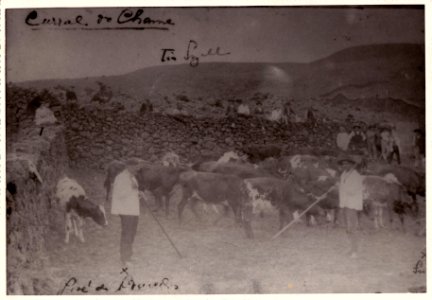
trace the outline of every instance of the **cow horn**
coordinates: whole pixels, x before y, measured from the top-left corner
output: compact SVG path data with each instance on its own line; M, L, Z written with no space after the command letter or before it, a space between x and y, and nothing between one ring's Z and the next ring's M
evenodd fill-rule
M40 183L43 183L42 177L41 176L34 164L31 162L29 162L29 169L30 173L31 173L37 178Z
M284 175L288 173L288 169L287 167L284 171L282 168L279 168L278 171L280 174Z

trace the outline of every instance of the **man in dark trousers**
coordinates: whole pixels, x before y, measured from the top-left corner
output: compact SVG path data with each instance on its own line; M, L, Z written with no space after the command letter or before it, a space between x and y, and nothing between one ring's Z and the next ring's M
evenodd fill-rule
M133 252L132 246L136 235L140 210L140 197L144 196L138 189L138 184L135 176L141 167L140 161L130 160L126 162L124 170L117 175L114 180L111 195L111 214L120 216L121 223L120 256L122 266L129 267L131 266L131 260Z
M338 162L341 167L342 175L341 173L339 188L339 205L342 210L346 226L346 230L350 244L350 249L349 254L352 258L356 258L357 256L359 244L359 239L358 235L359 225L358 213L363 209L363 178L356 169L356 161L352 158L346 156L339 158Z

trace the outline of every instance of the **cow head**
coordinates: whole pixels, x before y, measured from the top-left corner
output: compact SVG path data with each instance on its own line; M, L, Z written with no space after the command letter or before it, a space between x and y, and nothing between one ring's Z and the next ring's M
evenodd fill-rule
M399 201L395 201L395 209L397 208L401 209L401 213L403 213L410 212L410 214L415 218L419 217L418 216L418 212L417 203L415 203L414 199L409 195L405 187L401 186L399 186Z
M237 153L239 152L233 151L227 151L229 152L225 152L217 161L219 163L226 163L232 161L243 161L244 159L245 158Z
M281 177L286 179L292 177L293 175L293 174L289 168L288 167L286 168L279 167L277 171L278 173Z
M96 223L102 226L106 226L108 225L108 221L107 221L105 209L103 205L101 204L97 206L98 208L96 211L95 216L93 219Z
M257 188L253 186L253 184L246 179L244 181L246 188L247 193L250 199L251 199L252 207L252 212L255 214L261 212L271 212L275 209L273 205L270 198L273 191L271 189L266 191L261 191Z
M106 217L106 213L103 205L98 205L94 203L83 195L77 196L79 197L72 196L70 200L67 205L66 211L75 210L78 215L82 217L89 217L94 220L94 222L101 226L105 226L109 224L108 223Z

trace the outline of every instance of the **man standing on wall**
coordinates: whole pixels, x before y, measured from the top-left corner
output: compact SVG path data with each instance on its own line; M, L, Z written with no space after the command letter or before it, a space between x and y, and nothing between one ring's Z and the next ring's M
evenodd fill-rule
M111 196L111 214L120 216L121 222L120 256L122 265L129 268L131 264L131 259L133 252L132 247L137 230L138 220L140 213L140 198L143 194L138 189L138 184L135 176L141 167L140 161L135 160L130 160L126 162L126 168L116 176L114 180Z
M359 223L358 214L363 208L363 176L360 175L356 169L356 163L351 157L343 157L337 162L340 164L342 171L339 188L339 205L342 210L346 226L346 230L350 243L351 248L349 254L352 258L356 258L357 256L359 240L358 235Z

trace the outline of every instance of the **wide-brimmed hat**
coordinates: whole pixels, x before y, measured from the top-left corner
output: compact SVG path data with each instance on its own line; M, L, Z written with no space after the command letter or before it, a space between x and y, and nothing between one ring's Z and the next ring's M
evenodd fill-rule
M419 128L416 129L412 131L418 133L422 134L423 132L423 130Z
M347 163L354 164L354 165L357 164L356 160L349 156L340 156L337 161L339 165L340 165L347 162Z
M134 167L139 168L148 164L149 163L145 160L138 158L132 157L134 158L130 158L125 161L126 167Z

